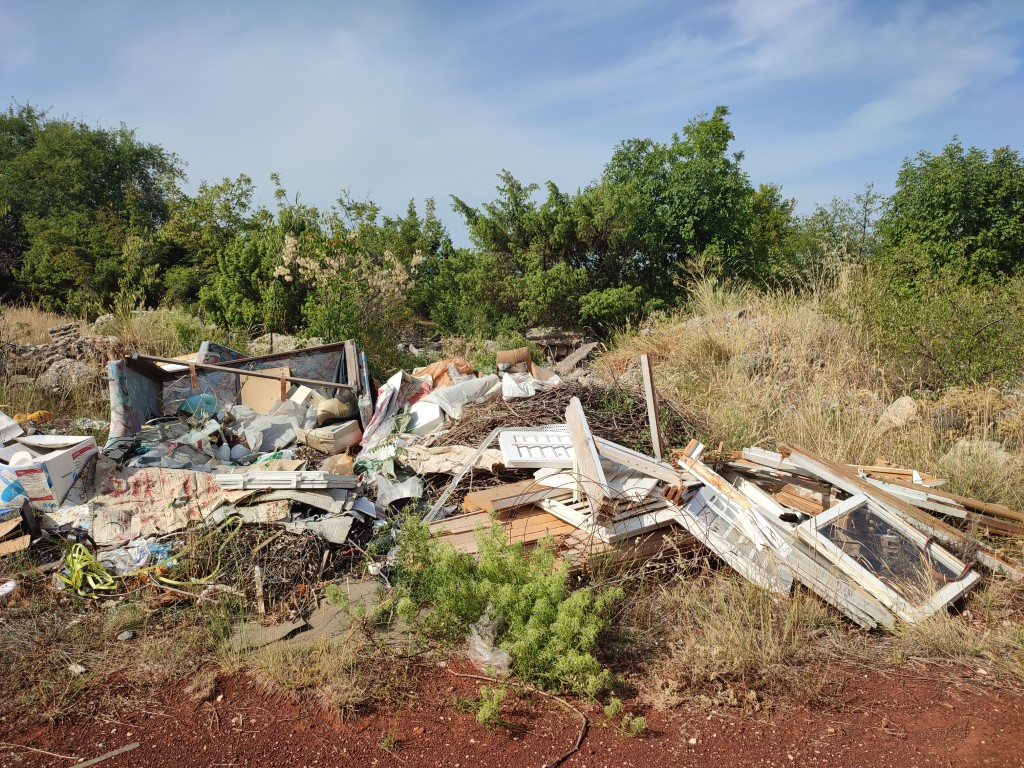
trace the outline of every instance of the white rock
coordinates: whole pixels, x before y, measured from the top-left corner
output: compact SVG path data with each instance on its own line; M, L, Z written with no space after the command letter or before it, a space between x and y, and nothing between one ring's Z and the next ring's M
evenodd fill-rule
M898 429L904 427L917 417L920 411L920 405L911 396L904 396L894 401L882 414L877 424L884 429Z

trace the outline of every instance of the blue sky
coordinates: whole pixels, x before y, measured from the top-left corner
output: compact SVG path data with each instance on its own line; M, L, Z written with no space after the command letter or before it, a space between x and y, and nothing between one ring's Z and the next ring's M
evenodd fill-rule
M938 152L956 133L964 144L990 149L1005 144L1023 151L1024 99L1024 2L859 2L836 0L733 0L718 2L595 0L492 2L151 2L0 0L0 95L99 125L125 124L186 160L190 185L247 172L260 186L261 202L273 203L269 175L277 170L290 194L299 191L306 202L328 206L343 189L378 202L387 214L402 212L410 198L434 197L457 242L466 238L447 201L452 193L474 204L493 199L497 173L504 167L525 182L552 182L573 191L597 178L618 141L643 136L665 141L691 118L726 104L752 182L778 182L804 213L836 196L851 197L870 181L887 194L904 158L923 150Z

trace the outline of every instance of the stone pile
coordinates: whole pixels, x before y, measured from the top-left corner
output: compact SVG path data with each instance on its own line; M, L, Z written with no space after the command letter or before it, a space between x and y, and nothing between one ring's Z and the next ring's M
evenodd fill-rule
M108 361L124 357L127 350L122 340L113 336L95 336L83 335L80 326L74 322L47 329L52 342L43 345L21 344L14 342L4 343L0 357L0 371L11 378L18 377L25 383L27 378L36 378L40 386L60 390L74 388L78 383L102 376Z

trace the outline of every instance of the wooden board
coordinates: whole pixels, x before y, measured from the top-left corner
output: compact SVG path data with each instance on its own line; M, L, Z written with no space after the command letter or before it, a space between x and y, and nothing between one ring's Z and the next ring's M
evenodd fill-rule
M21 527L22 521L21 517L16 516L6 521L0 523L0 539L6 536L13 531Z
M642 354L640 358L645 394L646 404L648 413L649 427L651 434L653 454L654 458L660 461L663 457L663 441L657 414L657 396L653 382L653 374L648 354Z
M498 511L532 503L547 498L570 495L572 491L564 488L541 485L536 480L530 479L519 482L495 486L468 493L463 501L463 509L467 511L479 510L487 512L492 511Z
M693 552L697 547L697 541L679 526L670 526L653 532L642 534L611 545L580 532L566 538L558 553L569 563L570 573L581 573L585 571L615 571L665 559L674 559Z
M7 541L0 542L0 556L3 556L27 549L31 541L31 536L27 534Z
M928 495L944 499L972 510L994 517L1002 517L1008 520L1019 522L1024 522L1024 513L999 504L989 503L939 490L933 487L926 487ZM907 483L903 481L891 481L895 485L907 488L925 490L921 486Z
M253 408L257 413L268 414L273 407L282 400L282 386L280 381L245 376L241 378L240 397L240 404ZM264 373L287 377L291 375L288 367L262 369L259 373ZM286 397L288 386L287 381L284 386Z
M358 351L354 340L349 340L344 343L344 349L346 369L346 382L356 388L356 392L360 390Z
M487 512L477 511L432 523L431 531L461 551L476 555L479 545L478 532L490 528L496 521L503 528L509 543L521 542L529 546L534 545L546 536L551 536L557 544L576 529L533 505L518 507L500 514L505 519L498 519Z
M608 485L595 442L579 399L574 396L569 402L566 412L566 420L575 455L576 471L579 476L580 486L594 515L599 518L606 518L614 514L615 503Z

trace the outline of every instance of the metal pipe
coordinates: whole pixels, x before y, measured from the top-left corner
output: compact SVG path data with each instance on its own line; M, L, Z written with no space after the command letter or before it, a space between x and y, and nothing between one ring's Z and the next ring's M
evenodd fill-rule
M201 370L207 370L278 381L283 380L292 383L316 387L329 388L356 389L355 385L301 378L290 376L280 376L259 371L245 371L225 366L205 363L193 363L179 360L139 354L132 354L132 360L154 363L161 363L182 366L186 369L194 368Z

